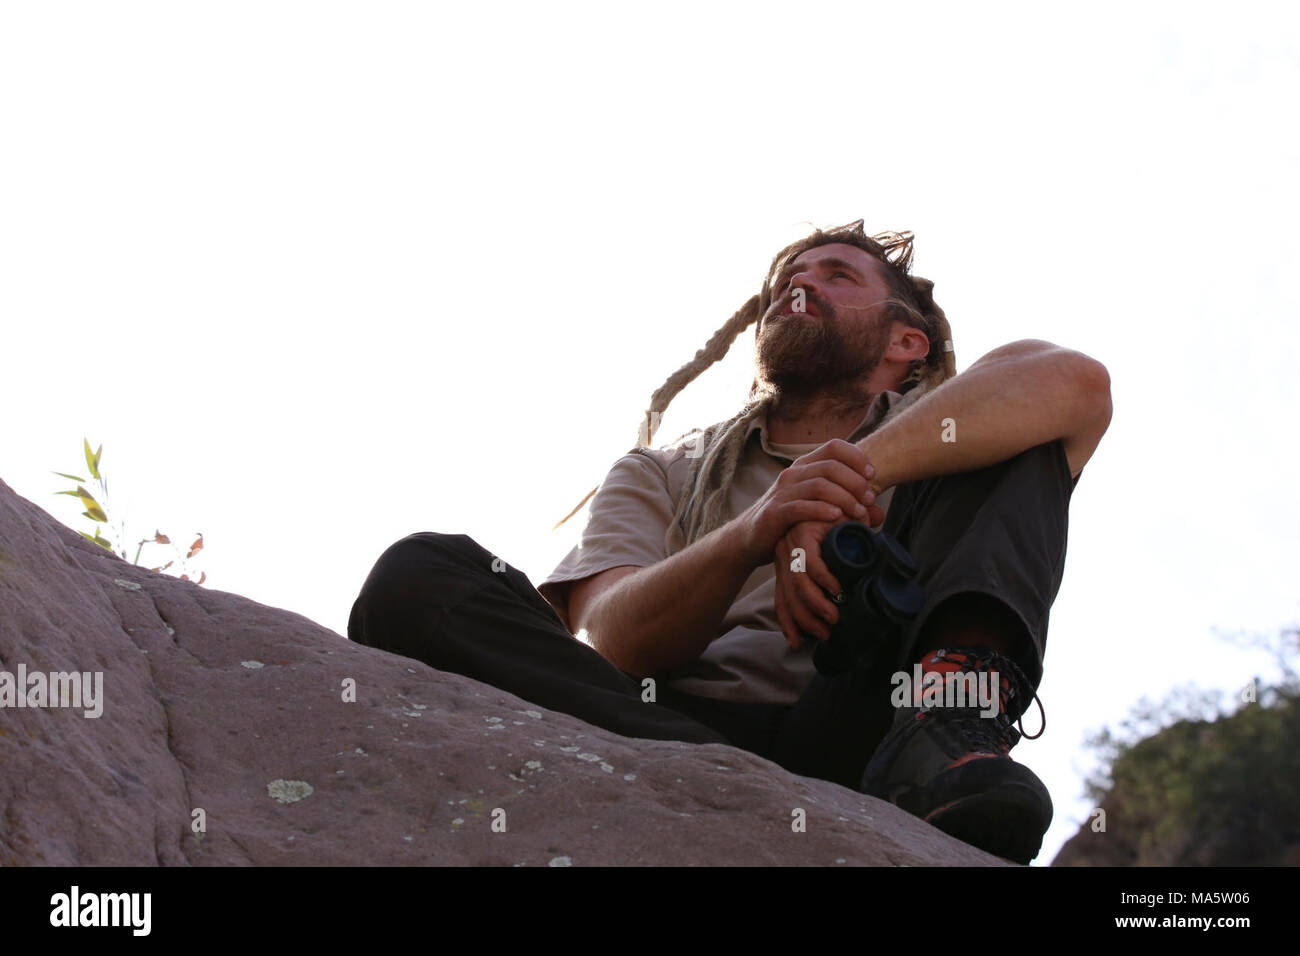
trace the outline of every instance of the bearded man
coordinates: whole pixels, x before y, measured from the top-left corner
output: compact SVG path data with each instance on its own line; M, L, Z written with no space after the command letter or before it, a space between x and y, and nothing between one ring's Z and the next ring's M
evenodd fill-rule
M422 532L401 539L381 555L351 610L349 638L477 679L625 736L737 745L804 775L830 780L886 800L981 849L1025 864L1037 854L1052 815L1051 798L1037 775L1008 756L1022 735L1014 728L1041 681L1049 612L1063 577L1069 497L1111 420L1109 377L1103 365L1086 355L1039 340L1018 341L991 351L958 376L948 321L933 299L933 282L910 274L911 233L864 234L862 221L814 233L776 254L762 288L653 397L637 445L615 462L593 499L581 541L538 588L465 535ZM996 707L952 706L915 692L899 701L876 663L825 674L814 667L813 646L831 637L842 587L819 557L829 529L849 519L891 535L911 555L925 600L910 624L894 635L857 635L882 647L887 669L948 683L973 675L996 689ZM757 375L740 414L660 449L648 448L660 415L679 391L725 353L737 335L756 322Z

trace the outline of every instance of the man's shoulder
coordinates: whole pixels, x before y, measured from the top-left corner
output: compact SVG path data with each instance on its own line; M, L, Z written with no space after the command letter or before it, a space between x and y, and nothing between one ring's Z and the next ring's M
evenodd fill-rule
M644 446L635 446L626 453L620 461L639 458L654 464L665 481L670 482L688 470L691 460L699 456L699 451L689 439L680 439L672 444L658 448L652 448Z

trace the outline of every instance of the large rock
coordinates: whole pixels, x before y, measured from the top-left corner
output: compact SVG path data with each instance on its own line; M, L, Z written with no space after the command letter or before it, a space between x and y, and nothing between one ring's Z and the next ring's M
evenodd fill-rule
M481 864L506 866L666 864L961 865L1002 863L885 803L830 783L792 775L771 762L732 747L627 739L466 678L356 644L292 612L136 567L80 536L0 481L0 676L12 692L19 673L101 672L103 700L72 706L0 707L0 864ZM796 807L806 812L806 832L792 828ZM355 703L345 699L348 680L355 681Z

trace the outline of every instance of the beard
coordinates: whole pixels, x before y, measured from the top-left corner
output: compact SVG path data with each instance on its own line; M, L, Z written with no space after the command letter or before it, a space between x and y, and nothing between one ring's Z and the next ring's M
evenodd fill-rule
M817 298L815 302L820 315L790 312L788 307L765 320L757 338L757 368L759 380L781 394L809 396L848 382L860 381L870 376L882 359L888 342L888 322L879 321L846 329L838 314L829 304Z

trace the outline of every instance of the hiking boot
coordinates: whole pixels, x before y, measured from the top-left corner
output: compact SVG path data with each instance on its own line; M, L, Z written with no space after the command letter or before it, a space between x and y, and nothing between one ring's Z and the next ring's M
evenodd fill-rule
M996 715L982 717L980 705L943 706L926 694L929 705L898 707L890 731L868 762L859 791L888 801L962 841L1003 858L1025 865L1037 855L1053 814L1050 795L1040 779L1029 769L1011 760L1008 754L1023 735L1013 724L1026 708L1032 687L1016 663L986 647L956 647L927 654L927 662L958 664L962 673L985 674L980 680L991 680L990 671L999 674Z

